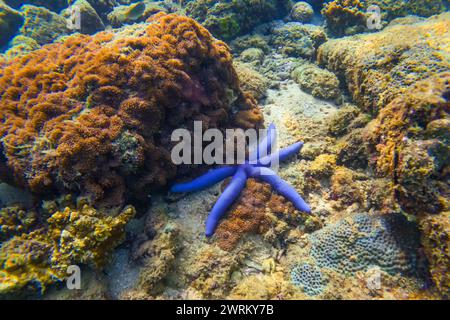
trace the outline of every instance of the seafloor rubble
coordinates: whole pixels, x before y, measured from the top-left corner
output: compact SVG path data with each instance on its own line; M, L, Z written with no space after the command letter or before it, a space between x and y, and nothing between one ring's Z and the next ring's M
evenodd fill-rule
M0 167L0 298L93 299L437 299L450 298L449 205L449 177L450 17L441 1L322 1L291 2L287 1L256 1L231 1L190 0L183 4L164 1L22 1L0 0L0 44L4 49L0 59L0 114L1 124ZM295 187L313 209L311 214L302 213L265 183L250 179L211 239L204 236L204 221L228 180L199 193L180 195L167 192L170 183L200 174L206 167L176 167L170 163L170 132L177 127L191 127L192 120L202 120L209 128L254 127L276 123L280 148L301 140L306 143L300 153L281 165L279 175ZM67 6L79 4L91 26L77 34L66 28ZM82 267L82 290L68 290L64 283L67 267L74 264ZM382 8L382 30L368 30L366 9L374 3ZM190 15L200 23L178 15L157 13L162 11Z

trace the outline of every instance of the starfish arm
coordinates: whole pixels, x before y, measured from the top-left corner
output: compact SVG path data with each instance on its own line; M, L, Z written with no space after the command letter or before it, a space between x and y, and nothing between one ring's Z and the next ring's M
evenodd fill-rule
M185 183L181 183L173 185L170 191L175 193L184 192L190 192L199 191L207 188L236 173L237 167L235 166L226 166L220 168L214 169L209 171L203 175L189 182Z
M222 193L212 209L206 221L206 229L205 233L208 238L213 235L218 225L219 221L223 216L229 207L239 195L242 190L245 186L247 178L244 167L240 167L236 173L233 177L231 181Z
M268 168L264 167L254 167L250 174L253 177L257 178L270 184L274 189L278 193L286 198L291 201L298 210L308 213L312 212L308 205L292 186L282 179L272 170Z
M303 142L298 142L282 149L275 153L264 157L258 160L260 166L270 166L272 162L273 163L277 156L278 157L278 161L281 162L285 160L291 156L298 153L301 149L303 146Z
M271 123L268 128L267 130L267 134L266 135L258 145L256 150L255 150L250 154L249 159L250 161L254 161L260 158L261 156L266 155L270 155L273 144L274 145L276 138L276 128L274 123ZM264 149L266 151L263 153Z

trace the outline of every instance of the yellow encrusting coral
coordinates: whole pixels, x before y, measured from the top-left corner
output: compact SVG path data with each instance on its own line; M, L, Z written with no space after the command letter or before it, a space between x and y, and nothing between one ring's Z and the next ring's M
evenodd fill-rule
M94 268L100 268L105 264L109 255L115 247L124 240L124 228L127 223L135 214L135 209L131 206L124 209L116 216L109 216L101 213L81 200L76 207L69 207L53 212L47 220L48 226L37 229L31 232L16 236L3 243L0 249L0 295L14 293L25 287L38 288L43 291L50 285L60 280L65 279L68 267L73 264L88 265Z

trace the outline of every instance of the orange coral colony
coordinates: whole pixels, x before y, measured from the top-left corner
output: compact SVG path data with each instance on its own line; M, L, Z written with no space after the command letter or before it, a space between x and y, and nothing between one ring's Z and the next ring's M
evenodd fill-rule
M5 157L0 157L0 180L8 181L37 193L52 191L77 192L82 191L93 200L123 202L127 195L124 190L136 197L155 187L162 186L177 173L170 159L170 134L174 128L188 126L194 120L200 120L209 127L223 127L236 124L253 125L262 118L255 115L245 121L239 120L243 112L250 115L259 113L254 101L245 96L240 89L229 49L224 43L213 38L207 30L190 18L175 15L157 14L151 19L142 37L121 37L105 32L93 36L77 35L69 37L62 42L48 45L27 55L8 62L0 70L0 134L3 138L0 148Z

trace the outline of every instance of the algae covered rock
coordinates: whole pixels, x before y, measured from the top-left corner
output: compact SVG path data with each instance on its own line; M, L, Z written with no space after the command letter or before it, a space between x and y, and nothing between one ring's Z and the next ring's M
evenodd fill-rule
M290 13L290 18L294 21L305 23L307 23L311 21L313 17L314 13L314 11L311 5L306 2L301 1L294 4Z
M386 28L380 32L330 40L321 46L318 51L318 59L319 63L337 74L340 79L344 79L355 103L361 108L369 112L376 114L380 108L386 105L395 97L405 91L407 87L422 79L450 69L450 61L448 57L448 44L450 40L450 16L448 12L428 19L428 20L410 25L395 25Z
M18 11L17 11L10 7L1 0L0 1L0 47L6 45L10 39L14 36L20 27L23 22L22 14Z
M324 4L321 12L327 23L328 31L333 35L338 36L349 35L381 28L396 18L412 15L427 17L444 12L445 8L442 0L421 0L407 1L385 0L369 0L365 1L355 0L335 0ZM378 8L380 15L378 16L368 10L372 8ZM368 23L378 24L377 28L370 28Z
M450 276L448 270L450 263L450 211L445 211L437 215L432 215L424 218L420 223L420 227L422 231L422 241L430 266L430 272L438 289L442 296L448 298L450 295Z
M259 24L275 19L284 17L289 11L291 7L291 0L264 0L260 1L246 0L241 0L229 1L221 0L217 1L213 0L195 0L188 3L186 9L186 14L191 17L197 20L203 25L215 36L224 40L230 40L238 36L250 31Z
M51 11L43 7L39 7L30 5L25 5L21 7L21 12L24 18L24 23L20 29L20 34L33 39L41 45L53 42L58 37L69 34L71 32L67 27L67 23L66 19Z
M240 81L240 86L243 91L251 93L256 99L260 99L265 96L266 91L269 87L269 83L268 79L255 70L250 67L250 66L243 63L234 63L236 71Z
M325 69L323 69L313 64L306 63L294 69L292 73L292 78L299 84L302 89L316 97L322 99L340 102L342 98L342 95L339 87L340 83L335 74Z
M312 59L316 56L316 52L319 46L328 40L323 27L295 22L290 22L288 23L279 25L274 27L272 31L270 43L281 53L287 56L300 57L308 59Z

